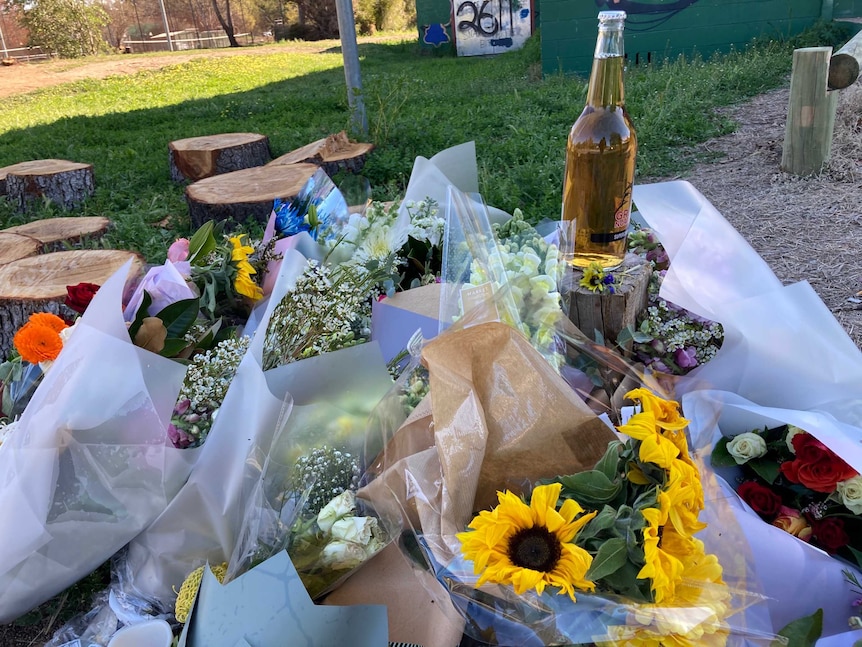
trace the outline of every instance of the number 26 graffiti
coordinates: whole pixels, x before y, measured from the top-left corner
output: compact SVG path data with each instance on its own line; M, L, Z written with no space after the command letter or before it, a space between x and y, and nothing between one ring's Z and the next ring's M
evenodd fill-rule
M485 36L491 36L496 34L499 30L500 25L498 20L493 14L486 11L487 6L492 0L482 0L481 5L477 8L477 3L470 0L468 0L460 5L456 13L457 17L461 15L467 10L472 11L472 18L469 20L463 20L458 23L458 29L462 31L472 31Z

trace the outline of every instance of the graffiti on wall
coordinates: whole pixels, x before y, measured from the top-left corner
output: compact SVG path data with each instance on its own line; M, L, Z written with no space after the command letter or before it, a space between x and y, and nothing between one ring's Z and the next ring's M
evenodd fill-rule
M532 18L530 8L520 4L529 5L529 0L500 0L454 0L453 11L456 28L455 42L458 56L468 56L500 53L508 50L520 48L532 33Z
M633 31L647 31L659 27L682 11L695 4L698 0L595 0L596 4L600 9L621 10L627 13L626 29Z

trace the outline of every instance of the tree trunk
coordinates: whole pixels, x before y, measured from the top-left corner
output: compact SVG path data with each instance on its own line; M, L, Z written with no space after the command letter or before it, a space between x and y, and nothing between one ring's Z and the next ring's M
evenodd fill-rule
M191 222L194 227L199 227L208 220L220 221L230 219L240 222L254 219L264 224L272 213L274 199L289 200L296 197L307 181L317 170L317 166L310 164L286 165L256 167L205 178L186 187L185 194Z
M218 4L218 0L212 0L212 5L216 14L217 19L225 32L229 41L230 47L240 47L240 46L235 37L230 8L230 0L225 0L226 8L225 13L226 17L222 15Z
M75 313L64 304L68 286L84 282L102 284L129 259L133 260L131 272L138 273L143 266L142 259L136 253L113 250L73 250L28 257L0 266L0 355L7 356L15 333L26 322L30 315L36 312L49 312L71 318Z
M93 165L55 159L47 159L21 163L0 169L0 194L5 193L10 201L16 204L19 211L25 211L28 203L47 198L67 209L74 207L93 194L94 187Z
M335 135L331 135L283 155L270 162L271 165L277 165L303 163L309 163L321 166L330 177L341 171L346 171L352 173L359 173L363 167L368 155L374 148L374 144L351 142L344 131Z
M271 159L268 137L253 133L228 133L180 140L169 142L169 159L171 179L178 183L187 180L195 181L211 176L263 165Z

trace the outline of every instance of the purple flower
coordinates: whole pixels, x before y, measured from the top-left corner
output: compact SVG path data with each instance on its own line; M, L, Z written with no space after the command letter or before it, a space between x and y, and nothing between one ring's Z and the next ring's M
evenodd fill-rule
M698 365L698 362L696 356L696 349L692 346L685 348L677 349L674 354L674 360L680 368L692 368Z
M168 435L174 447L181 449L188 448L194 442L195 438L182 430L177 428L173 424L169 424L168 429Z

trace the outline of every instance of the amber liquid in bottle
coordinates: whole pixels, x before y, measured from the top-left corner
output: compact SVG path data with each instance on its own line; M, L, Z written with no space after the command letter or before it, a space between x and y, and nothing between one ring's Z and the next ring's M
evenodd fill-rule
M604 268L611 269L620 265L625 257L637 147L635 130L624 107L622 39L620 23L619 52L600 52L604 35L600 34L591 74L586 107L572 128L568 137L563 195L561 247L571 264L582 268L596 261Z

